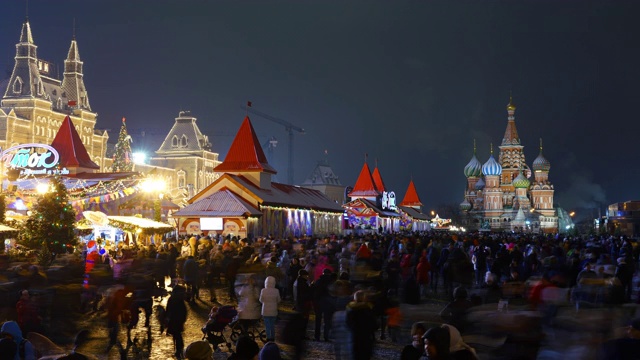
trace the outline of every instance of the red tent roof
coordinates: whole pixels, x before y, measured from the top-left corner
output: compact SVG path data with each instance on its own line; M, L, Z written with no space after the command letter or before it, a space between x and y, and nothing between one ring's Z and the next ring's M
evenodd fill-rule
M402 203L401 201L400 206L421 206L423 205L420 200L415 187L413 180L411 180L404 197Z
M386 191L386 188L383 181L380 173L377 166L376 166L374 170L372 175L374 183L376 187L379 192L383 192Z
M269 165L252 125L248 116L244 120L223 162L213 170L220 172L262 171L276 174L277 172L274 168Z
M365 196L367 197L376 196L380 195L376 187L369 168L367 163L365 162L360 174L352 191L348 195L349 197L358 196Z
M56 149L60 156L59 163L61 167L71 168L84 167L82 168L100 169L99 165L92 161L73 124L69 116L66 116L61 125L56 136L50 145Z

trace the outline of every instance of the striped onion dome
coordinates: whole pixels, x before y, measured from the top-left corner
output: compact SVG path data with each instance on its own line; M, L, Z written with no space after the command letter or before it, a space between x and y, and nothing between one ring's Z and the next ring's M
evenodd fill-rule
M475 188L477 190L483 190L486 184L485 183L482 177L478 181L477 183L476 181Z
M515 188L528 188L530 184L530 181L524 176L522 172L520 172L518 176L514 179L512 183Z
M550 169L550 162L543 156L542 149L542 139L540 139L540 152L538 156L534 161L532 166L534 171L549 171Z
M469 201L465 198L463 202L460 204L460 208L462 211L466 211L470 210L472 206Z
M483 175L488 176L501 175L502 171L502 167L501 166L495 159L493 155L494 154L491 154L489 159L488 160L482 167L482 169Z
M472 177L477 177L481 175L482 173L482 165L474 153L473 157L472 158L469 163L465 166L464 171L464 173L467 178Z

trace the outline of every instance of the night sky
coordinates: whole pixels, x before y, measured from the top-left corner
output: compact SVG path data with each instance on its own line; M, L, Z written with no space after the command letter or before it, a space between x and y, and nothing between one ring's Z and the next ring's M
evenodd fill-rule
M29 17L39 57L62 66L72 37L73 19L92 109L99 114L97 128L110 129L111 142L116 140L121 118L125 116L136 147L155 152L181 110L190 110L222 160L245 114L241 107L250 99L255 109L290 122L307 130L305 135L295 135L295 183L301 183L325 155L343 184L353 186L367 154L372 169L376 159L385 183L401 200L412 177L427 211L443 204L460 204L466 182L462 171L473 153L473 138L477 139L479 161L488 160L490 143L500 145L507 123L506 107L511 90L516 107L516 123L529 167L537 155L539 138L543 138L544 154L551 163L550 179L555 187L555 202L583 218L593 217L609 203L640 199L637 195L640 127L637 106L640 93L639 1L407 1L251 1L70 1L30 0ZM11 69L21 26L25 16L25 1L7 0L0 4L0 69ZM284 127L254 115L250 117L262 143L274 135L279 141L271 160L281 182L287 181L287 134Z

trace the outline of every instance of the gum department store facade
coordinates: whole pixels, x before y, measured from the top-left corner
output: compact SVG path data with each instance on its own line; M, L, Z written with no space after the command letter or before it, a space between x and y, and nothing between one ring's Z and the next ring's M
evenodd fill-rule
M0 147L6 149L12 146L31 143L51 144L64 118L69 116L92 160L99 165L101 172L109 172L113 160L106 156L109 136L106 130L96 129L98 114L91 108L88 92L84 83L83 65L75 36L71 41L68 53L64 63L63 79L58 79L55 73L53 64L38 58L37 50L28 19L23 24L16 48L15 62L10 78L0 81L0 93L2 97L0 104ZM206 187L220 176L212 170L220 163L217 153L212 152L208 137L201 133L196 123L196 119L187 112L180 112L172 128L162 144L147 164L135 165L134 171L147 174L151 173L164 179L170 192L177 202L182 202Z

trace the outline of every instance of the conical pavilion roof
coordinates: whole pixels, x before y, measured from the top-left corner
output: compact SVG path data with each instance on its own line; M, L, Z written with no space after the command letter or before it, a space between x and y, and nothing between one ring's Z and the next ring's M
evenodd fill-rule
M420 200L415 187L413 180L411 180L408 186L407 190L403 199L401 203L400 202L400 206L421 206L423 205Z
M60 156L59 163L61 167L72 168L80 167L94 169L100 169L99 165L92 161L74 126L69 116L66 116L61 125L56 136L51 144L52 147L56 149Z
M252 125L248 116L246 116L223 162L214 169L217 172L238 172L249 171L268 172L274 174L278 173L275 169L269 165Z
M361 170L360 174L352 191L347 195L350 197L374 197L379 195L379 192L376 187L374 181L367 163L365 162Z
M386 191L386 188L383 181L379 170L377 166L376 166L372 174L372 177L377 190L380 192L382 192Z

